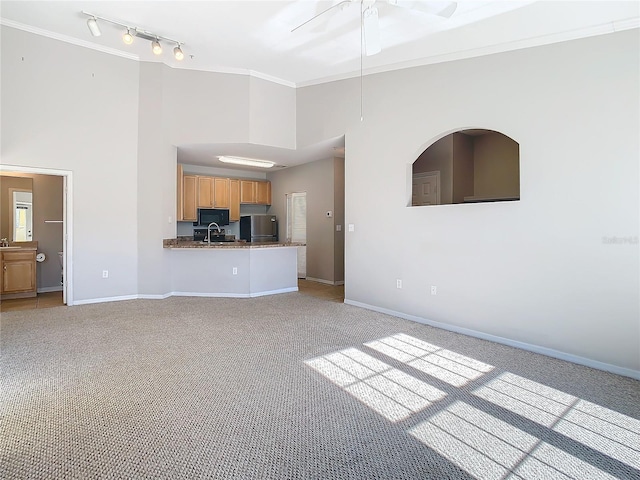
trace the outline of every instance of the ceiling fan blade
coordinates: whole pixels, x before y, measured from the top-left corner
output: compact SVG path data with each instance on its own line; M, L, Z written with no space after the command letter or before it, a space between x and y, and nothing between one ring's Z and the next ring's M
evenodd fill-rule
M342 0L317 14L297 26L290 31L293 32L306 25L330 11L331 11L337 7L343 7L347 6L354 0Z
M428 1L422 0L387 0L388 4L404 8L419 11L429 14L447 18L451 17L457 8L457 3L453 1L439 0Z
M368 57L380 53L381 49L380 39L379 20L377 8L369 7L363 13L363 33L364 37L365 53Z

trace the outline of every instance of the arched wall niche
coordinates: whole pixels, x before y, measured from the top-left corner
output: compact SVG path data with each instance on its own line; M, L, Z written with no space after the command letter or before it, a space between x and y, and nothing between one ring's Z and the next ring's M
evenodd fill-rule
M411 197L410 206L429 206L447 204L469 204L473 203L520 200L520 165L519 144L507 135L497 131L480 128L470 128L453 131L436 137L411 165Z

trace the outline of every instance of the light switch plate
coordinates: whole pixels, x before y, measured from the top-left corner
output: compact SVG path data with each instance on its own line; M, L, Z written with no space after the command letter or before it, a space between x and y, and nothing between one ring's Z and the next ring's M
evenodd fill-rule
M354 224L349 224L348 227L348 231L350 232L354 232L355 228Z

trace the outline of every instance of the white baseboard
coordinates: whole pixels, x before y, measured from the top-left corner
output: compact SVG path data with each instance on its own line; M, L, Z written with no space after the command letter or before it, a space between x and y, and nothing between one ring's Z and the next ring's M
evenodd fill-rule
M251 298L264 296L298 291L298 287L289 287L287 288L269 291L254 292L246 294L247 293L212 293L190 292L173 292L167 296L196 297L223 298Z
M413 321L449 331L502 344L566 361L624 376L640 380L640 371L614 365L563 352L545 347L518 341L462 327L455 326L396 311L367 304L351 300L345 298L344 303L354 306L383 313L408 320Z
M110 302L137 299L145 299L160 300L168 298L172 296L185 297L197 297L220 298L251 298L277 294L294 292L298 291L298 287L289 287L282 289L268 291L248 293L213 293L191 292L172 292L165 294L145 294L110 297L79 300L74 301L72 305L80 305Z
M190 297L220 298L249 298L250 296L249 294L239 293L213 293L191 292L172 292L169 296Z
M316 282L333 286L342 285L344 284L344 281L339 281L335 282L333 281L316 278L310 277L306 277L306 280L312 281Z
M137 299L140 297L137 295L127 295L125 296L109 297L89 299L79 300L74 300L72 305L79 305L99 303L104 303L109 302L129 300Z
M61 291L64 289L63 288L60 284L59 286L49 287L42 287L37 289L37 293L44 293Z
M260 292L255 292L250 294L250 297L255 298L253 297L258 297L277 294L287 293L294 292L298 291L298 287L290 287L288 288L280 289L276 290Z
M168 294L141 294L137 295L138 300L139 299L148 299L159 300L168 298L173 295L170 293L166 293Z

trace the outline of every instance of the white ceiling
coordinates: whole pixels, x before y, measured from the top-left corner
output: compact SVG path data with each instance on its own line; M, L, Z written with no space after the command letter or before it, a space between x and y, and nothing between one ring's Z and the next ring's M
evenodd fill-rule
M337 8L292 33L292 29L338 1L285 0L269 1L6 1L2 0L0 14L2 24L142 61L162 62L175 68L248 74L294 87L310 85L360 75L360 2L356 0L345 9ZM609 1L497 1L459 0L456 12L448 19L390 5L384 0L376 0L375 5L379 11L382 53L361 59L364 74L482 55L639 27L640 4L637 0ZM251 145L183 146L180 151L192 161L212 165L204 160L203 151L210 157L214 154L259 155L289 166L319 159L314 157L331 153L342 139L332 139L316 149L299 150L261 149ZM170 53L175 45L165 44L162 56L152 55L149 41L137 38L132 45L125 45L121 38L125 29L100 21L101 37L91 37L82 10L182 42L186 59L179 63Z

